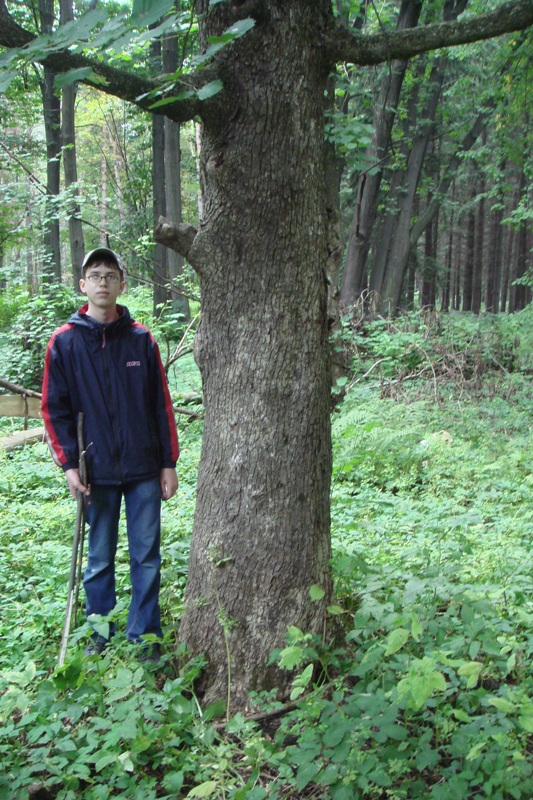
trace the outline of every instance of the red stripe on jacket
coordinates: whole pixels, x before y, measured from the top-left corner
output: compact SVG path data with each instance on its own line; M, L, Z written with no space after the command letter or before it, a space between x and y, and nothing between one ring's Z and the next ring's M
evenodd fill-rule
M171 447L171 455L173 461L177 461L179 457L179 446L174 411L169 391L167 378L161 358L159 348L155 339L150 330L140 323L133 321L133 327L138 327L148 332L150 338L154 345L154 351L156 355L165 401L165 408L168 424Z
M71 329L75 326L71 323L67 323L55 331L48 344L45 356L45 360L41 404L41 414L43 419L47 434L48 443L55 460L57 464L61 466L67 462L67 458L59 441L52 422L48 406L49 386L49 374L51 355L51 351L56 337L61 333Z

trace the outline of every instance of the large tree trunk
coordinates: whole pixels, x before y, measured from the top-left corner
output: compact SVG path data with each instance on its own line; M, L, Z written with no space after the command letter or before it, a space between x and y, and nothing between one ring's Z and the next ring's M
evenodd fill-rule
M330 366L327 317L326 244L323 107L329 65L323 61L319 49L308 45L320 39L323 17L330 13L329 0L313 4L299 0L268 3L268 14L223 59L224 84L237 103L204 120L201 154L204 215L188 256L200 277L203 312L195 350L203 381L205 424L186 602L180 635L193 652L204 652L208 659L206 698L224 697L231 670L231 706L245 706L247 691L277 685L281 677L266 665L271 651L283 644L288 625L321 634L325 624L325 606L331 593L329 496L331 464L330 421ZM219 33L231 22L226 4L213 7L204 21L203 35ZM311 603L309 589L315 583L325 590L324 600ZM207 12L208 0L197 3L200 15Z

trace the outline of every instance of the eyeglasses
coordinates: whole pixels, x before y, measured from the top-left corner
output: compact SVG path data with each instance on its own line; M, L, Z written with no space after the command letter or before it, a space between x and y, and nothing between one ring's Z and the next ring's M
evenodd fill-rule
M108 273L104 274L98 273L92 273L85 278L93 284L99 284L103 280L107 283L115 284L120 280L120 276L116 273Z

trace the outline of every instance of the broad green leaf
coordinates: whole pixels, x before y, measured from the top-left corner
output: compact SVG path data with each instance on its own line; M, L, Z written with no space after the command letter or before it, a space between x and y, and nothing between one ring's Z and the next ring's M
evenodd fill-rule
M477 685L483 666L480 662L473 661L462 665L458 670L459 675L467 678L467 688L472 688Z
M409 631L404 628L397 628L390 633L387 639L388 646L385 652L385 656L391 655L399 651L407 641L409 637Z
M495 696L487 697L487 702L498 710L504 713L511 713L516 712L517 708L515 704L504 698Z
M423 631L423 626L417 616L412 619L411 630L411 634L413 638L416 642L420 641Z
M527 733L533 733L533 710L520 715L518 719L519 723L522 727Z
M332 615L341 615L345 612L344 611L340 606L336 605L329 605L327 608L327 612Z
M184 772L172 771L174 772L167 773L163 779L162 783L164 788L169 792L178 795L181 790L183 784L184 778Z
M126 772L135 772L135 767L132 758L131 752L127 751L127 752L122 753L118 756L118 760L121 764L123 768Z
M386 772L382 769L377 769L367 774L368 778L377 785L381 787L386 787L391 786L392 782L390 778Z
M114 763L117 759L117 753L112 753L110 754L106 754L96 761L94 768L95 768L96 772L100 772L103 769L109 764Z
M314 584L309 588L309 593L312 601L318 601L324 598L325 592L318 584Z
M136 24L139 23L143 27L147 27L159 21L174 8L174 0L133 0L131 19L132 23Z
M482 741L473 746L466 756L466 760L469 761L473 760L478 757L486 746L487 742L486 741Z
M219 785L217 781L207 781L191 789L187 795L187 797L191 797L204 798L209 796L213 794L217 789Z
M293 682L293 688L290 695L290 699L293 700L301 695L312 679L314 669L313 664L309 664L302 673L295 678Z
M316 761L313 763L308 763L301 766L297 772L296 783L298 791L302 791L313 779L317 774L320 768L320 761Z
M295 645L283 649L280 654L279 667L290 670L293 669L300 664L303 656L303 648L299 646Z
M219 93L223 88L223 83L219 80L215 80L207 84L206 84L198 90L197 95L200 100L205 100Z
M71 84L77 81L81 81L90 77L92 73L92 68L82 68L71 70L67 72L55 75L54 83L56 88L62 88Z

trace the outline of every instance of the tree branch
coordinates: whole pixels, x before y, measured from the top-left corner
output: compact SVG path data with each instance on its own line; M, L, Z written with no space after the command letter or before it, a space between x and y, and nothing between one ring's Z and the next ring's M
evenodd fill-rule
M193 268L197 268L198 265L191 252L197 233L197 229L192 225L185 223L174 223L160 216L154 232L154 237L157 242L179 253L187 259Z
M327 46L330 58L334 62L346 62L362 65L372 65L395 59L405 59L440 48L470 43L495 37L527 28L533 24L533 0L515 0L500 6L492 12L456 21L449 21L406 30L394 31L367 36L355 30L348 30L337 22L328 36Z
M201 110L205 110L206 101L201 101L196 95L171 102L156 109L151 108L156 99L150 93L164 90L164 79L152 80L113 67L102 61L65 50L40 55L31 58L57 73L63 73L73 69L91 68L91 75L80 80L79 82L132 103L144 110L154 113L160 113L177 122L184 122L200 115ZM0 0L0 46L10 49L21 49L23 54L23 48L38 37L21 27L11 16L6 5L6 0ZM201 73L187 76L187 82L181 81L178 87L174 85L165 90L168 97L190 90L194 90L209 82L213 77L209 68L204 68ZM166 94L162 94L157 100L163 99Z

